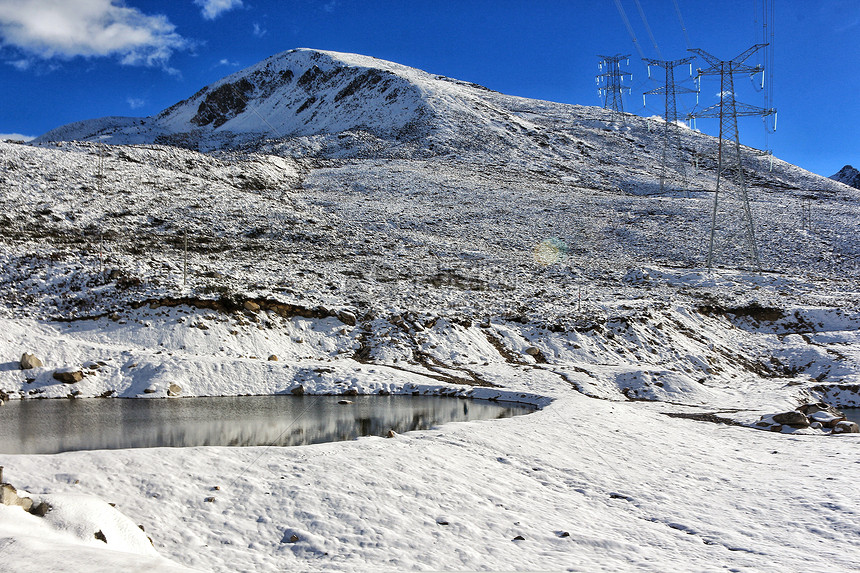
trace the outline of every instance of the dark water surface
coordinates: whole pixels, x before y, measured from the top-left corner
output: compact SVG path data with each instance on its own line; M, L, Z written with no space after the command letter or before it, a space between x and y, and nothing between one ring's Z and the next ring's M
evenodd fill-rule
M841 408L840 410L846 415L847 420L855 422L860 424L860 408Z
M390 430L400 433L412 430L427 429L447 422L510 417L531 412L533 408L519 404L427 396L359 396L348 398L354 403L346 405L339 404L340 396L278 396L257 396L163 399L98 399L10 401L0 409L0 454L39 454L81 450L157 447L296 445L347 440L370 435L383 436Z

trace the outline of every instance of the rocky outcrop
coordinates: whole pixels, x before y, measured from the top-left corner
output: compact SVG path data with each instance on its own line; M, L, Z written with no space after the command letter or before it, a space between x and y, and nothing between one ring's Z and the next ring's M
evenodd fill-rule
M795 430L812 430L835 434L860 432L860 426L853 422L847 421L844 413L825 403L820 402L804 404L794 410L780 413L761 416L760 420L753 425L754 427L778 432L791 432Z

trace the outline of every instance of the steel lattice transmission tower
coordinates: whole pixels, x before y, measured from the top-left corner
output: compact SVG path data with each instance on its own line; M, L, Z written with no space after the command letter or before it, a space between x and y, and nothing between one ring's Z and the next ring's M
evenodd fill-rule
M756 44L731 60L722 60L700 49L690 49L708 63L710 67L698 69L697 78L707 75L720 75L720 103L690 114L688 118L719 118L718 163L708 251L707 265L710 270L713 264L718 231L724 235L724 248L738 241L744 242L757 270L761 268L743 168L737 118L741 116L767 116L775 113L775 109L767 109L736 102L733 75L740 74L756 75L765 69L760 65L753 66L742 63L767 44ZM729 163L733 160L737 175L736 188L732 189L724 180L730 169ZM733 222L739 221L741 228L732 227Z
M697 91L686 87L675 85L674 68L689 64L696 58L692 57L670 61L643 58L649 68L650 76L650 66L656 66L665 70L665 84L646 92L642 95L664 95L665 102L663 144L660 178L660 194L664 193L667 175L667 169L670 163L675 163L682 176L682 187L687 188L686 168L683 158L680 129L677 123L678 119L676 100L676 93L698 93Z
M631 87L623 85L624 78L629 76L632 80L632 74L621 69L621 60L629 60L629 54L627 55L618 55L610 56L598 55L602 59L599 64L600 69L606 71L596 76L598 87L598 93L604 97L604 108L619 113L623 112L622 92L627 89L630 94Z

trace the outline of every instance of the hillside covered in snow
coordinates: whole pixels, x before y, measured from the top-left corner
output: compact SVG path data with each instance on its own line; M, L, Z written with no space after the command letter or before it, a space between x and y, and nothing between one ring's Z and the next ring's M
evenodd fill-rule
M683 127L681 156L661 172L663 120L503 95L477 85L362 56L302 49L281 53L215 83L153 117L93 119L56 128L29 145L0 143L0 303L1 394L7 399L119 397L148 398L258 394L436 394L530 402L542 410L516 419L465 423L395 438L281 449L257 467L258 449L204 448L0 456L8 478L57 505L81 488L144 521L158 553L184 566L223 571L285 569L367 570L440 569L705 570L716 565L788 570L810 555L846 570L860 557L852 457L856 434L838 435L835 421L803 406L823 401L833 408L860 407L860 191L744 147L742 153L761 268L756 268L739 233L740 206L721 204L714 269L705 269L717 167L717 140ZM36 548L41 522L26 521L28 536L15 533L19 516L0 507L0 534L19 564ZM104 571L126 566L139 557L102 557ZM24 351L38 355L44 364L22 371L17 362ZM90 533L77 569L92 568ZM58 382L57 371L81 372L77 382ZM726 198L736 188L724 178Z

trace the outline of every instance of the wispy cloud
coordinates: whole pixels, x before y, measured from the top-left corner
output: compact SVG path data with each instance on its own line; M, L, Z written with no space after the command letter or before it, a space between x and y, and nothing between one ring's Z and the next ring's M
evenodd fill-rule
M231 61L225 58L226 59L222 59L217 63L217 67L218 66L237 67L240 66L239 62Z
M140 98L128 97L126 100L128 104L131 109L138 109L146 105L146 101Z
M208 20L213 20L223 13L243 6L242 0L194 0L194 4L201 7L201 11L204 18Z
M260 38L264 37L267 33L267 30L264 28L258 23L254 23L253 26L253 35L256 37Z
M147 15L116 0L0 0L0 41L3 45L16 47L27 55L42 59L84 57L118 57L123 65L165 66L173 51L189 47L189 42L177 33L173 24L163 15Z
M323 5L323 10L329 13L332 13L337 8L339 4L337 0L330 0Z

